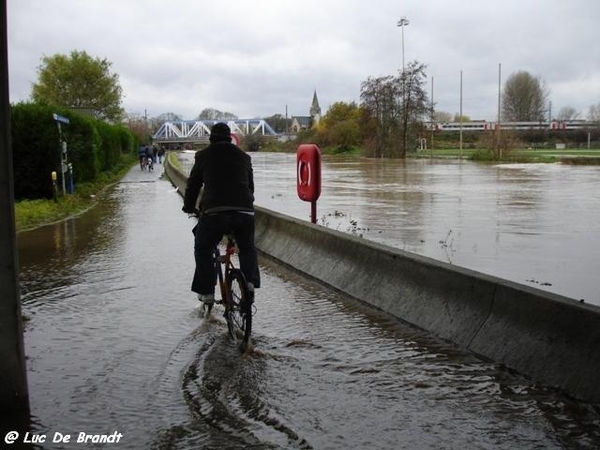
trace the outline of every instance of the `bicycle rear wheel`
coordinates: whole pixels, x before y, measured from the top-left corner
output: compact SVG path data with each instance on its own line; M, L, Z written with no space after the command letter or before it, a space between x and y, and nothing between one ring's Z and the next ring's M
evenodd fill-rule
M252 306L248 298L248 292L246 279L240 269L233 269L227 273L226 278L227 287L230 294L230 301L227 306L225 315L230 335L235 339L240 342L245 349L250 340L252 325Z

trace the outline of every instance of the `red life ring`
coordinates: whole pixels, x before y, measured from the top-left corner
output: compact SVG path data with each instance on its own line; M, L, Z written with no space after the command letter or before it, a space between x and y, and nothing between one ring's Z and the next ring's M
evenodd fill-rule
M321 155L319 147L314 144L301 144L297 150L297 192L300 199L309 202L316 202L320 195L321 191Z

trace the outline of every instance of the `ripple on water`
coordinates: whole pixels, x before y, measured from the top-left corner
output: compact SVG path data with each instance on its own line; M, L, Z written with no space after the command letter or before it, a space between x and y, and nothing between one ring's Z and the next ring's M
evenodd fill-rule
M190 221L181 215L181 201L167 183L119 186L120 208L99 206L95 224L72 223L65 230L86 238L78 245L53 229L34 242L51 243L49 253L24 252L23 311L32 319L27 323L25 337L32 409L38 431L83 430L100 433L116 429L127 436L122 448L304 448L327 449L398 448L399 442L408 449L467 448L591 448L600 441L598 412L544 389L496 365L480 360L380 312L338 294L267 261L261 261L265 284L257 293L253 351L242 357L227 336L225 324L217 309L211 321L199 319L196 298L188 291L193 265ZM103 225L122 228L112 234Z
M587 427L571 417L568 425L552 414L546 402L556 405L556 394L540 388L492 363L482 361L396 320L299 278L286 271L283 279L277 278L282 270L265 263L263 270L265 285L269 287L268 296L258 295L254 337L257 351L241 358L222 330L223 323L210 322L207 337L184 374L182 388L189 409L194 417L193 423L207 448L216 448L231 439L232 449L259 445L269 448L397 448L399 441L406 448L548 448L562 448L564 443L585 443L598 438L598 423ZM598 420L595 412L588 411L590 421ZM582 435L574 439L572 426Z

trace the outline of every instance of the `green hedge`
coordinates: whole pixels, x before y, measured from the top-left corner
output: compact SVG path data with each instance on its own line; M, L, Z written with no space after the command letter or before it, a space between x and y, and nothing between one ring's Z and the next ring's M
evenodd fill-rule
M60 184L60 149L58 127L53 118L54 113L67 117L71 123L67 125L61 124L62 137L67 142L68 160L73 166L73 175L75 184L94 181L101 172L108 171L117 165L123 153L134 152L137 147L136 139L131 132L121 125L111 125L74 112L53 106L30 103L22 103L11 106L11 121L15 196L17 200L23 199L52 198L53 193L52 189L51 172L56 171L59 175Z
M31 199L40 198L52 198L51 172L58 169L60 162L58 130L53 120L52 113L57 111L31 104L20 104L11 108L11 120L13 159L13 170L15 193L15 199L27 198Z

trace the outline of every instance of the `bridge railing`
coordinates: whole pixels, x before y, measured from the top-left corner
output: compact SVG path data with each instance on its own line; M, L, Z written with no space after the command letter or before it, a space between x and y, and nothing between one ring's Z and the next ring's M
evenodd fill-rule
M226 122L232 131L240 136L256 135L261 136L276 136L277 134L265 120L261 119L236 119L234 120L201 120L179 121L170 121L163 123L152 137L153 140L159 142L203 142L207 141L210 134L210 130L213 125L218 122Z

